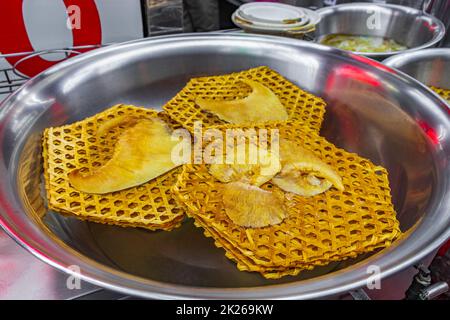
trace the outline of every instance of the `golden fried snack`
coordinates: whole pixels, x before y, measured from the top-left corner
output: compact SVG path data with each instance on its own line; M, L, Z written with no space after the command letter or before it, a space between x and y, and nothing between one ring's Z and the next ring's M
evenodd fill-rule
M282 168L280 173L272 179L273 183L285 191L294 193L303 196L313 196L325 192L332 186L336 187L339 191L344 191L344 187L341 178L332 167L325 163L312 152L289 140L280 139L280 153Z
M225 183L219 187L221 190L224 209L229 218L237 225L244 227L255 228L260 228L281 223L287 215L284 203L284 194L277 190L273 192L261 189L261 188L240 182Z
M285 110L290 121L294 121L313 129L319 132L325 111L326 104L321 98L317 97L310 93L303 90L270 68L263 66L234 73L215 76L192 78L180 92L162 107L170 117L192 133L194 132L194 124L201 123L204 129L228 123L216 115L201 108L195 101L213 100L223 102L228 101L241 101L252 93L252 88L244 82L249 80L260 84L271 91L278 98Z
M126 105L117 105L91 117L78 122L57 127L48 128L44 131L43 142L43 152L44 174L48 208L64 215L99 223L115 225L125 227L139 227L154 230L171 230L179 226L185 217L184 208L174 199L171 189L182 169L178 167L156 178L141 185L112 193L102 194L91 194L80 191L74 188L69 181L68 174L76 169L88 172L92 172L106 164L112 157L118 140L122 133L132 127L136 120L158 117L166 121L171 129L175 129L179 127L165 115L154 110Z
M235 124L242 124L257 123L271 121L284 121L288 120L288 115L284 107L278 98L269 88L258 82L251 80L242 80L240 81L252 88L251 94L243 98L229 101L223 100L214 100L201 97L197 98L194 102L201 108L210 112L216 115L221 119L227 122Z
M215 163L211 164L209 167L209 172L218 180L225 183L236 181L240 181L246 183L257 186L261 185L272 179L281 169L281 164L278 155L273 153L266 148L260 147L256 144L245 141L238 141L237 145L229 153L234 153L232 163L227 163L227 160L225 156L214 158Z
M137 120L133 126L127 129L120 135L116 144L112 158L102 166L86 174L77 169L68 174L69 181L76 189L88 193L103 194L121 190L140 185L165 173L180 165L173 162L171 152L178 142L171 139L171 132L165 122L155 117L150 119L143 119ZM130 123L129 118L126 122Z

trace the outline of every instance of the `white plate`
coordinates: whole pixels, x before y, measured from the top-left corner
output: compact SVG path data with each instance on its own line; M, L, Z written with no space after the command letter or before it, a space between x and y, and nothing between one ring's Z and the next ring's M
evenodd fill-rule
M309 24L309 20L302 21L302 23L294 24L282 24L276 25L258 24L248 20L241 18L237 12L235 12L232 16L232 21L238 26L242 28L249 26L253 28L255 28L263 30L287 30L293 28L301 28L304 26Z
M245 19L258 22L271 24L272 23L277 23L288 20L295 20L303 18L305 15L302 8L289 5L276 3L266 2L261 2L257 3L253 3L245 4L239 7L240 16Z
M243 29L250 31L259 32L282 33L303 33L310 32L313 27L320 21L320 15L313 11L305 8L298 8L306 15L302 18L302 22L294 24L288 24L284 23L280 24L264 24L260 23L244 18L240 14L241 10L239 9L233 13L232 17L232 21L238 26ZM271 5L275 5L272 3L261 3L265 5L265 10L270 10Z
M295 27L307 24L308 20L303 8L282 4L266 2L259 3L252 3L241 5L236 12L236 16L243 20L248 22L256 26L280 28L291 27Z

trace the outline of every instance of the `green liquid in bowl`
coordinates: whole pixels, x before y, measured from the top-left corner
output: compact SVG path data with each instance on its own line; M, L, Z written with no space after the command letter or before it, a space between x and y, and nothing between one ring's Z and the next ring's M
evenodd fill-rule
M323 37L319 42L322 44L344 50L356 52L377 53L391 52L398 51L406 50L408 47L400 44L394 40L386 38L373 36L360 36L356 35L334 34L330 34Z

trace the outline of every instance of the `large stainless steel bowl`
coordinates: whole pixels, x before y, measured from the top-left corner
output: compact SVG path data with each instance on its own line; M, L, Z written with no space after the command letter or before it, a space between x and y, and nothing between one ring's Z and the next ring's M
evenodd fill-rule
M383 61L383 63L393 68L395 68L409 75L423 83L429 86L435 86L441 88L450 89L450 48L442 48L440 49L429 49L413 52L396 55Z
M439 246L450 234L450 165L450 115L445 104L417 81L370 59L306 42L273 37L238 34L207 34L157 38L116 45L79 56L50 69L30 81L2 104L0 114L0 221L5 230L23 246L39 258L68 274L74 265L81 269L83 279L104 287L144 297L232 298L310 298L327 296L365 285L370 265L379 266L382 277L387 277L409 266ZM136 229L107 226L66 218L46 210L42 197L40 138L44 128L72 122L94 114L116 103L127 103L159 108L175 94L193 76L221 74L253 67L266 65L276 70L298 85L324 98L328 105L322 134L337 145L371 159L389 170L393 199L405 236L389 248L371 256L318 268L295 277L288 277L278 280L265 280L259 274L240 272L225 258L222 249L215 248L211 239L207 238L189 220L173 232L152 232Z
M316 41L320 41L323 37L329 34L345 34L382 37L392 39L403 45L407 46L409 49L401 51L381 53L370 53L354 52L354 53L377 59L383 59L398 53L422 49L434 46L445 36L445 27L440 20L419 10L404 6L386 4L352 3L323 8L317 11L321 17L321 21L316 28L314 36Z

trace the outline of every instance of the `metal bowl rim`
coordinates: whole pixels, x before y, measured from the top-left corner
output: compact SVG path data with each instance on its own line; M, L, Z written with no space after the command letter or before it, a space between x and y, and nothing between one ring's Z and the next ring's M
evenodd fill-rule
M428 48L419 51L405 52L396 55L388 58L382 61L382 63L392 68L397 68L399 62L404 62L409 61L413 59L426 58L436 58L444 56L448 56L450 62L450 48Z
M428 48L419 51L405 52L388 58L382 61L382 63L389 67L394 69L401 73L418 81L418 80L406 73L399 69L403 62L417 61L421 58L438 58L444 56L448 57L450 63L450 48ZM431 89L425 84L419 81L420 83L424 85L427 90L434 95L444 103L448 104L448 102L441 96Z

